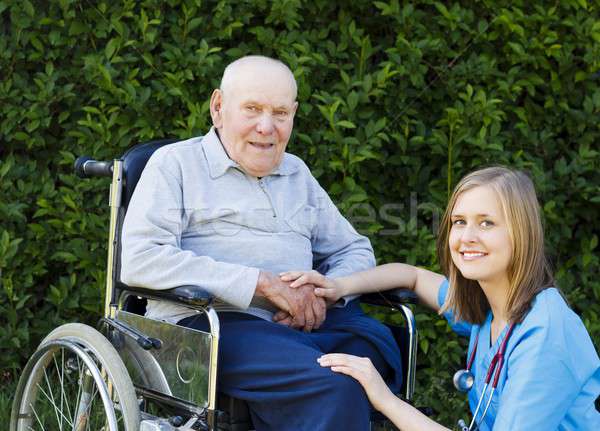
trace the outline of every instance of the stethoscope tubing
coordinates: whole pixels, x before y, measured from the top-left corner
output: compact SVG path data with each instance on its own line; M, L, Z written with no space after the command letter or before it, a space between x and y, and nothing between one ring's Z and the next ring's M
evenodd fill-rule
M482 394L479 398L478 403L469 426L468 431L472 431L474 425L476 420L477 415L481 406L482 402L488 386L488 385L487 381L484 385L483 389ZM485 416L485 412L482 417L482 421Z
M468 429L468 431L477 430L483 421L491 404L492 398L497 386L504 361L504 356L507 344L516 323L511 323L499 349L492 359L485 379L485 383L472 419ZM490 382L492 382L491 389L490 394L487 400L482 416L478 423L477 423L476 419L487 391ZM473 364L477 348L479 336L479 332L478 332L475 343L467 364L467 371L470 371ZM494 377L493 382L492 379L492 374Z

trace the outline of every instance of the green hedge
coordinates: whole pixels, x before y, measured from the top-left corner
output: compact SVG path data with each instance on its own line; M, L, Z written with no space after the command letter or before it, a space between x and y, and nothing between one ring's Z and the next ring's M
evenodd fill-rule
M0 290L0 357L5 380L15 376L44 334L64 321L96 321L101 312L106 257L107 179L79 181L71 172L75 157L86 153L101 159L115 158L135 143L161 137L188 137L204 133L209 126L208 99L226 64L240 55L258 53L279 57L293 68L299 84L300 105L290 151L304 158L345 214L372 239L379 262L402 261L435 268L434 229L450 189L463 174L482 165L501 163L531 171L543 203L549 253L560 285L599 346L600 342L600 263L597 250L600 201L600 75L600 3L583 0L531 1L434 2L297 0L148 0L144 1L0 0L0 265L2 286ZM461 415L465 400L451 389L451 373L464 362L464 346L438 317L422 311L417 315L421 332L418 381L418 403L436 408L442 421L450 426Z

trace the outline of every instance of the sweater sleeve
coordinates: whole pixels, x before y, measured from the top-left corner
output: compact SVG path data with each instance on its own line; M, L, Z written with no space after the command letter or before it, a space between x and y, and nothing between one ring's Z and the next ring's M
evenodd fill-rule
M181 249L181 236L187 223L183 202L182 179L160 163L159 154L154 154L143 171L129 205L122 229L121 280L128 285L154 289L167 289L185 285L192 285L205 290L225 302L243 309L247 308L254 294L259 272L258 268L216 261L210 257L198 255L192 251Z

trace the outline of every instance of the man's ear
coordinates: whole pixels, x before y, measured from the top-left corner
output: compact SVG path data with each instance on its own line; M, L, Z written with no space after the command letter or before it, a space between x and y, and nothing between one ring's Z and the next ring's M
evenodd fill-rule
M210 106L210 111L213 124L215 128L222 128L222 114L223 102L222 91L219 89L215 89L211 95Z

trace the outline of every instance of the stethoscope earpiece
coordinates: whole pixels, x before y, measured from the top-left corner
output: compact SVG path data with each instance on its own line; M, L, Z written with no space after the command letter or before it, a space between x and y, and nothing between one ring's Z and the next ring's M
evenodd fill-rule
M456 372L453 377L453 382L456 389L460 392L467 393L473 386L474 382L474 378L473 373L469 370L465 369L461 369Z

